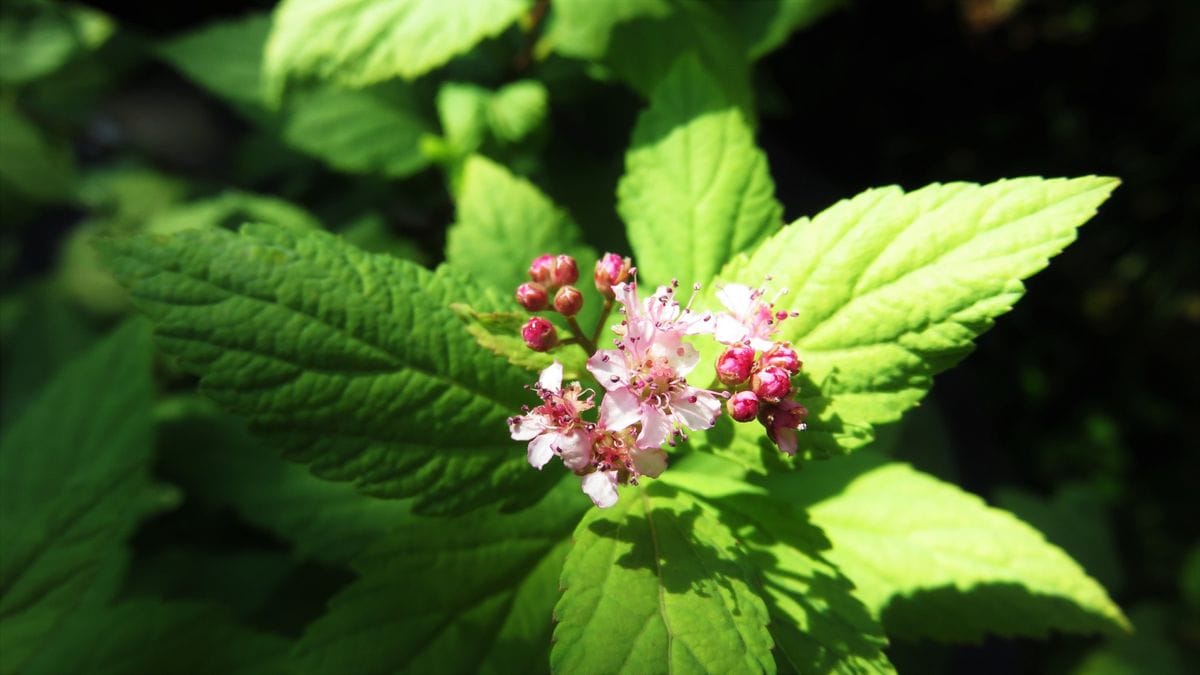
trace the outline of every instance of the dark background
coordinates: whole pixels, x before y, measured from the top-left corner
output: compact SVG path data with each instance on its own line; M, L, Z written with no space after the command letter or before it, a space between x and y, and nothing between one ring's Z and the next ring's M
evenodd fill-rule
M755 70L760 135L788 219L815 213L837 200L885 183L912 189L930 183L1021 176L1117 175L1124 182L1067 251L1028 283L1028 295L978 343L978 349L959 367L939 377L922 414L938 441L923 431L905 437L902 456L989 499L1017 491L1048 504L1070 484L1090 507L1069 515L1098 525L1115 543L1115 551L1095 552L1088 541L1058 541L1053 523L1038 523L1035 514L1025 514L1086 564L1105 554L1120 576L1110 585L1123 608L1155 606L1170 616L1165 634L1176 646L1200 652L1198 609L1181 601L1181 570L1200 539L1200 2L1191 0L1029 0L1007 12L1003 1L855 2L796 35ZM249 171L241 150L252 129L223 105L161 63L120 53L121 75L91 106L63 112L77 131L72 139L80 164L90 167L131 155L202 185L234 185L303 203L320 215L335 219L353 201L372 201L387 213L388 225L437 260L454 209L435 170L400 182L339 176L308 161L301 172ZM604 247L621 248L621 234L612 197L641 99L618 83L557 87L556 79L580 74L561 62L540 65L521 75L547 78L552 93L548 137L539 159L523 168L587 228L592 241ZM943 648L899 643L891 650L902 672L1060 672L1099 640L989 640L983 646ZM92 3L117 17L132 42L155 41L271 3ZM48 273L60 243L84 215L63 207L40 213L20 235L21 260L4 272L6 288ZM192 536L236 540L256 536L226 522L197 524L186 511L142 537L145 548L193 527ZM501 81L519 74L506 68L494 74Z

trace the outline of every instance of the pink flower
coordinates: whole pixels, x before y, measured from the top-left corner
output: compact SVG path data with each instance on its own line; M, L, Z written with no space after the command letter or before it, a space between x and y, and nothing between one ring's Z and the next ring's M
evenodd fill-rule
M785 399L776 404L770 404L762 407L759 413L759 420L764 426L770 440L778 446L782 452L791 456L795 455L798 443L797 431L806 428L805 422L808 412L804 406L789 399Z
M767 366L755 372L751 378L751 388L758 397L769 402L777 402L787 396L791 392L790 374L782 368L775 366Z
M724 384L732 386L740 385L750 378L754 364L755 350L749 347L734 344L718 357L715 369L718 377Z
M603 427L608 423L602 410L600 423L601 429L596 435L593 447L592 464L595 470L582 477L582 488L599 508L607 508L617 501L616 486L626 484L637 484L640 477L644 475L656 478L665 470L667 463L666 453L660 448L639 448L629 428L614 431Z
M514 440L529 441L527 458L531 465L539 470L557 454L566 466L574 471L585 470L592 462L592 425L582 420L581 413L595 406L589 398L582 398L584 392L576 381L566 388L562 387L563 366L556 361L542 371L535 389L544 404L508 419L511 436Z
M527 347L535 351L542 352L550 350L557 342L557 332L553 324L544 318L535 316L529 319L523 326L521 330L521 336Z
M774 343L773 338L781 322L789 316L786 312L773 312L773 303L762 300L765 290L761 288L754 289L741 284L727 284L717 292L717 297L730 312L717 314L714 336L717 341L727 345L748 344L756 350L763 351L770 349Z
M638 302L635 283L624 283L615 287L616 297L624 306L625 319L616 329L620 337L615 350L599 350L588 360L588 369L607 391L601 406L602 428L616 432L640 423L636 446L643 449L659 448L677 433L677 429L708 429L720 414L721 404L715 393L687 385L686 376L699 362L699 354L692 346L683 342L683 336L711 330L711 323L707 315L697 315L674 300L674 286L661 288L643 303Z
M517 289L515 295L518 303L527 311L534 312L545 309L548 303L548 296L544 287L534 282L528 282L520 285Z
M730 415L735 421L742 422L747 422L753 420L757 415L759 411L760 403L758 396L752 391L741 391L732 395L727 402L727 409Z
M630 258L611 253L607 253L597 261L594 271L594 280L597 290L606 297L612 298L614 294L612 290L614 286L627 280L632 270L632 262Z

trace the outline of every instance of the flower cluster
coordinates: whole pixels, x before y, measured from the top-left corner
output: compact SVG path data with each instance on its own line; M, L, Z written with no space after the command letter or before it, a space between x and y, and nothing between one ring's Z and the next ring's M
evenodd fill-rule
M542 352L575 343L588 353L587 369L603 391L596 422L587 421L583 414L595 407L595 391L576 382L563 385L564 367L557 361L543 370L534 388L542 403L508 419L512 439L528 442L528 462L539 470L557 455L565 466L581 477L583 491L602 509L617 502L619 485L637 484L641 476L658 477L668 464L664 446L676 446L691 431L711 428L725 409L738 422L758 419L783 452L794 454L807 411L791 399L792 379L802 366L792 346L772 339L788 313L773 311L773 303L763 301L763 291L731 283L716 293L728 312L696 312L690 308L700 285L693 286L692 298L684 305L677 297L678 282L657 288L648 298L640 299L632 260L608 253L596 263L593 279L604 304L593 334L586 334L574 319L584 304L582 293L573 286L579 275L576 261L568 255L542 255L529 268L530 281L516 288L516 301L531 313L553 308L574 334L560 341L555 323L542 316L532 316L521 329L522 340L532 350ZM698 366L701 356L688 339L705 334L728 346L715 365L717 377L712 390L695 386L686 379ZM598 336L615 304L621 315L612 349L597 349Z

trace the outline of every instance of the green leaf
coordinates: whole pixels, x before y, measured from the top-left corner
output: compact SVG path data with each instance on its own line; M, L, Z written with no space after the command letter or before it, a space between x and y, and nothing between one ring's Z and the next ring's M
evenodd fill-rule
M517 514L505 515L490 509L453 518L412 518L393 524L388 536L355 560L354 567L363 575L331 601L329 613L310 626L295 652L306 673L448 672L521 673L545 672L548 658L551 628L550 615L556 599L556 581L569 544L567 539L588 503L574 477L566 477L542 502Z
M707 454L693 453L673 464L662 481L695 494L715 507L745 549L748 564L757 570L771 618L770 628L781 670L802 673L888 673L895 672L882 650L888 644L880 624L854 595L852 583L822 555L832 545L820 530L810 523L805 513L793 511L789 502L770 500L768 490L747 482L744 468Z
M115 30L114 22L106 15L89 7L67 3L29 2L11 2L5 4L4 13L0 15L0 84L23 84L51 74L81 52L101 46Z
M229 410L249 418L254 429L324 479L351 481L364 493L389 497L418 496L418 511L451 511L499 501L511 506L534 500L549 484L526 465L523 451L509 439L505 419L524 403L527 375L479 348L447 305L465 299L481 309L495 310L497 301L445 267L435 273L389 256L366 254L325 233L303 233L262 226L246 226L239 235L223 230L191 230L169 237L140 237L109 242L104 248L117 277L129 288L135 305L156 321L159 346L201 377L201 390Z
M263 51L271 25L270 16L263 14L250 14L240 19L216 22L163 43L158 51L169 63L199 85L217 94L251 116L265 115L265 95L262 74Z
M496 91L489 101L487 110L489 125L494 135L503 142L514 143L522 140L540 126L546 117L549 95L544 85L534 80L523 80L507 84Z
M1172 638L1178 629L1172 624L1172 611L1163 605L1145 604L1133 609L1130 614L1135 631L1132 635L1122 636L1092 651L1071 671L1071 675L1183 675L1195 669L1188 666L1189 659L1194 662L1194 654L1187 653L1180 649L1177 638Z
M70 672L100 674L153 673L171 673L179 675L203 675L211 673L229 673L233 675L281 674L291 672L285 661L288 641L281 637L259 633L237 622L223 610L213 605L195 602L165 602L147 599L127 601L112 607L97 607L74 616L64 629L61 641L45 653L26 671L32 675L53 675Z
M540 371L557 361L564 366L563 376L567 381L584 377L587 358L582 351L570 345L557 350L553 353L531 351L520 336L520 329L528 319L528 315L516 312L477 312L466 304L456 303L449 306L465 323L468 331L484 349L504 358L514 365L533 371Z
M851 457L806 466L805 471L773 475L768 481L773 495L807 513L833 544L824 556L853 581L858 597L883 621L889 636L900 638L931 638L960 641L978 640L986 634L1041 637L1049 631L1118 633L1128 630L1130 624L1101 586L1064 552L1044 539L1043 535L1008 512L988 507L981 499L902 464L886 461L869 451Z
M0 100L0 168L0 188L6 189L10 185L22 194L39 201L67 201L74 196L76 178L74 162L69 147L64 143L48 137L19 111L11 99Z
M170 504L174 495L152 484L149 473L153 439L149 339L145 324L131 321L64 368L0 437L0 582L0 673L23 672L28 661L42 651L57 649L57 631L62 622L75 613L104 602L117 590L127 558L124 542L142 518Z
M428 160L421 150L421 140L429 131L427 123L415 111L415 106L404 89L391 88L351 91L320 89L298 95L289 105L283 131L285 140L300 150L320 158L337 170L354 173L378 173L392 177L404 177L428 166Z
M471 156L465 163L456 202L456 221L447 234L446 259L451 266L466 271L479 281L510 297L519 284L528 280L526 273L533 258L546 253L568 253L576 256L582 279L586 281L596 259L595 253L582 243L578 228L563 211L558 208L532 184L511 174L503 167L481 156ZM508 309L518 308L514 300L509 302Z
M203 399L183 398L159 405L161 457L167 476L200 501L217 506L229 506L246 521L262 527L291 542L297 555L333 564L348 563L408 517L411 505L407 500L379 499L360 494L350 484L321 480L302 467L279 458L278 451L250 433L242 420L221 412Z
M793 341L803 362L798 399L810 409L809 430L801 435L801 451L810 456L849 450L862 443L847 434L847 430L895 421L926 394L934 375L959 362L973 347L972 340L991 326L1025 292L1021 280L1040 270L1076 236L1076 228L1091 217L1119 182L1112 178L1085 177L1074 179L1019 178L983 185L960 183L930 186L908 194L895 187L875 189L834 205L810 221L801 220L783 229L748 255L735 258L720 274L720 280L758 286L770 275L774 289L789 288L776 307L798 313L783 325L779 338Z
M228 190L214 197L195 201L160 212L145 223L144 232L156 234L169 234L187 229L218 228L235 229L246 222L258 222L301 231L322 229L321 222L301 208L289 202L271 197L233 190Z
M558 622L551 659L552 671L565 673L668 672L773 672L772 641L767 629L768 614L754 582L755 573L733 533L706 504L658 482L645 488L625 491L615 507L591 510L575 530L574 542L562 572L563 595L554 610Z
M783 45L795 30L809 25L833 9L842 4L841 0L775 0L771 2L743 2L739 0L717 0L717 10L732 23L747 45L749 59L755 60Z
M696 59L682 59L655 91L649 108L640 115L626 159L626 172L618 187L618 211L626 222L640 277L649 286L666 283L674 277L685 283L710 281L730 258L757 245L782 225L782 209L776 200L765 156L754 144L753 133L742 112L728 101Z
M745 41L738 31L739 24L711 3L691 2L687 0L611 0L604 2L589 0L559 0L552 3L547 33L538 48L539 54L552 50L561 55L598 62L643 95L650 96L660 85L678 59L687 54L696 56L713 79L713 84L748 111L751 99L749 59ZM733 12L744 11L740 4Z
M389 3L370 0L285 0L276 10L266 52L265 73L269 88L277 95L282 92L287 80L296 77L334 80L346 86L360 87L398 77L413 79L445 63L482 40L501 33L530 7L529 0L444 0L432 3L419 0L395 0Z
M476 85L456 82L447 82L438 91L436 102L439 118L446 140L458 155L466 155L478 149L484 142L488 126L487 109L491 94L487 89Z

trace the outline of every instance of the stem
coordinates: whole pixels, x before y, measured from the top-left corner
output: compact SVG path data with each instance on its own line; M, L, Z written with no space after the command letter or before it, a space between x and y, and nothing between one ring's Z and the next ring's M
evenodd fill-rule
M589 357L596 351L596 347L594 341L588 339L576 320L573 316L565 317L568 324L574 333L574 340L584 348Z
M550 0L538 0L530 12L529 17L530 26L526 34L524 44L520 52L514 57L513 66L517 73L522 73L533 63L533 52L542 22L549 8Z
M607 319L611 312L613 305L613 298L606 297L594 331L593 331L591 339L593 343L598 343L602 331Z

